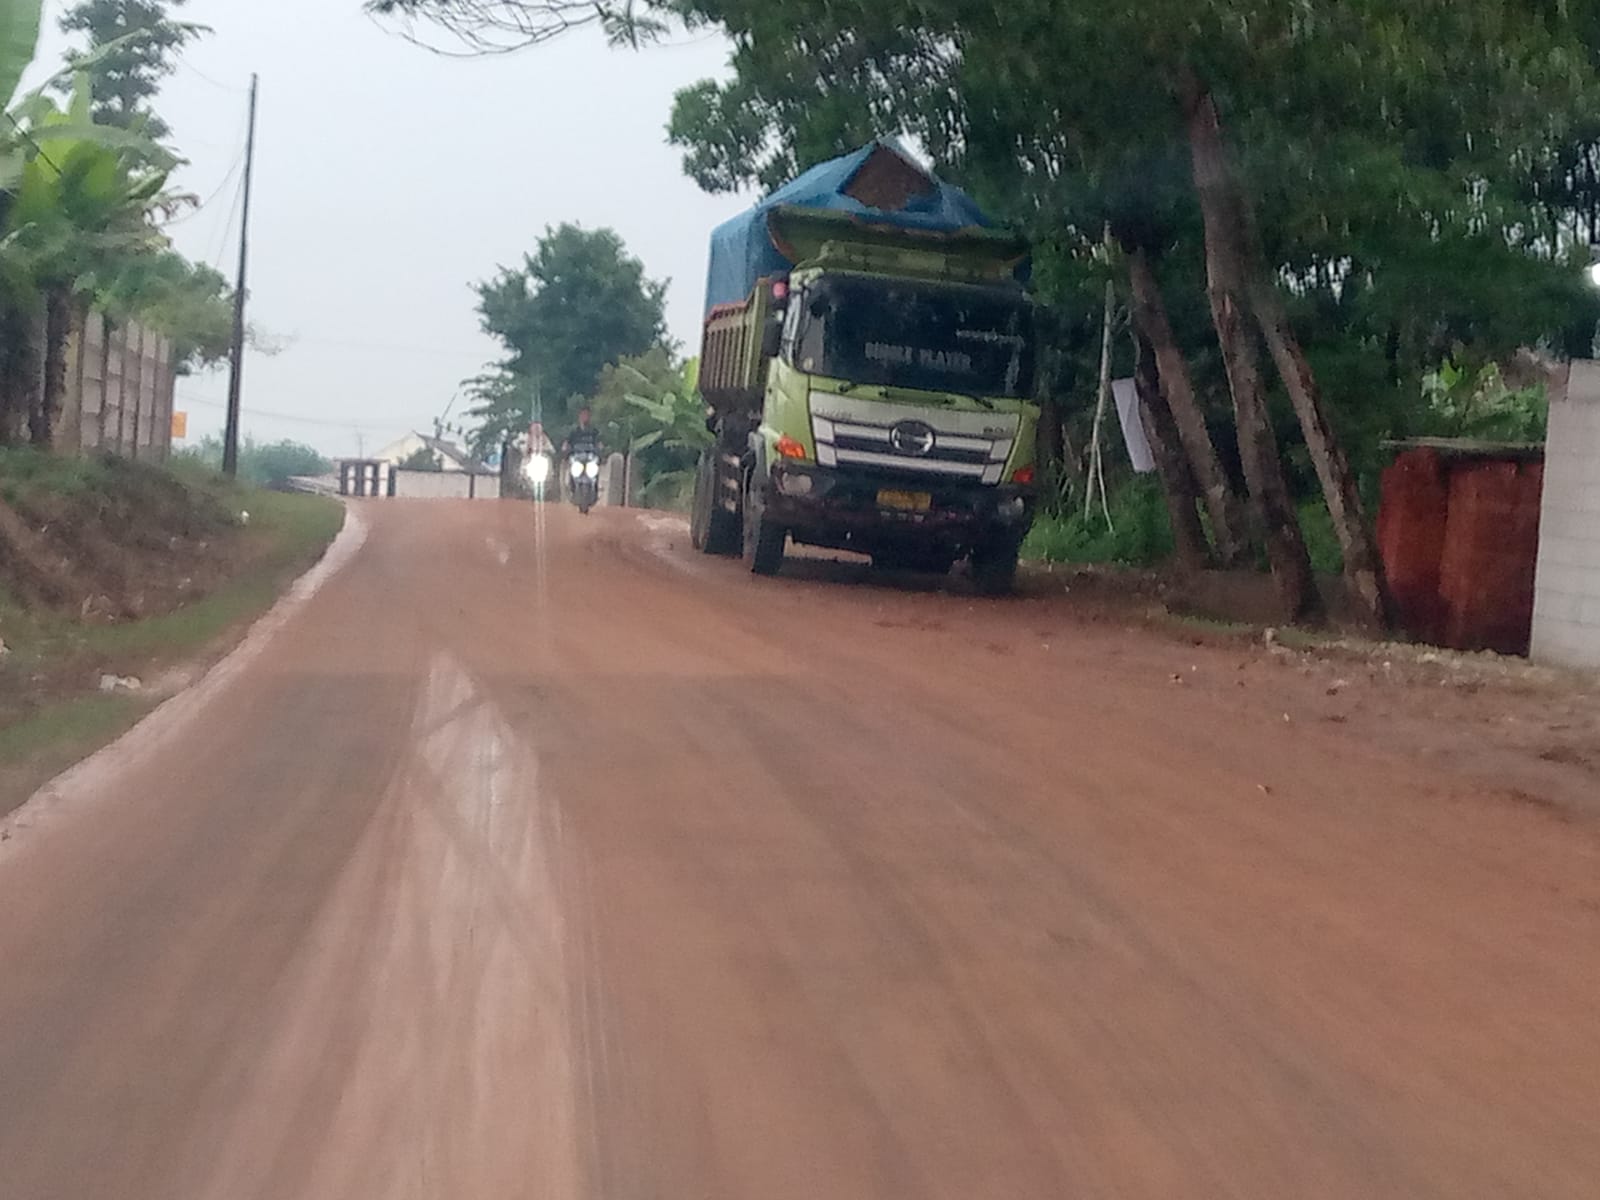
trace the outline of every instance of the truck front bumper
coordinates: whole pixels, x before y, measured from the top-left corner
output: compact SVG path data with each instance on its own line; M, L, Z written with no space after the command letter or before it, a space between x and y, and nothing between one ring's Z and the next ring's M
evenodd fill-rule
M1013 484L992 485L927 478L892 472L817 467L784 461L771 467L765 503L769 516L789 529L797 541L865 552L891 545L937 542L962 553L980 541L1010 534L1020 541L1033 519L1037 499L1033 487Z

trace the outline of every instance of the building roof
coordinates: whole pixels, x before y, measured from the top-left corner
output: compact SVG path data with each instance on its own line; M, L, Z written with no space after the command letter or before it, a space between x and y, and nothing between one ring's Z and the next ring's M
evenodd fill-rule
M385 447L374 456L376 460L397 463L408 457L419 448L425 448L436 455L447 469L476 474L494 474L491 470L473 458L470 452L452 441L412 431L404 437Z

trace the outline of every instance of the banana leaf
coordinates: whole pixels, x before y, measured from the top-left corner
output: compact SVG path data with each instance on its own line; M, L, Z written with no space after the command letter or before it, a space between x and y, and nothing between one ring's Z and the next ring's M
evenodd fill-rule
M0 110L7 108L36 50L41 24L42 0L0 0Z

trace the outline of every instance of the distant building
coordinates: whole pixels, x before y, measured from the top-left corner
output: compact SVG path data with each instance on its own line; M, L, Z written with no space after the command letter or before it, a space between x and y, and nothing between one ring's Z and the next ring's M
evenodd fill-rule
M424 435L414 431L376 453L371 460L397 466L409 460L420 451L432 451L443 472L484 474L490 472L483 464L475 461L469 451L457 444L446 439Z

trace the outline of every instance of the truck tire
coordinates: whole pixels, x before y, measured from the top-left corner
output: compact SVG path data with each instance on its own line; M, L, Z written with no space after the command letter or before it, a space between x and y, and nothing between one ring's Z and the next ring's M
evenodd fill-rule
M697 468L691 515L691 542L696 549L705 554L717 556L732 556L740 551L741 533L737 517L722 507L720 500L721 488L717 473L719 449L713 448L702 452Z
M788 532L767 518L759 487L753 479L746 489L744 497L743 544L743 557L751 572L756 575L769 576L777 574L783 562Z
M970 558L971 575L978 593L988 596L1005 596L1014 592L1020 552L1020 542L1007 538L980 543L972 552Z

